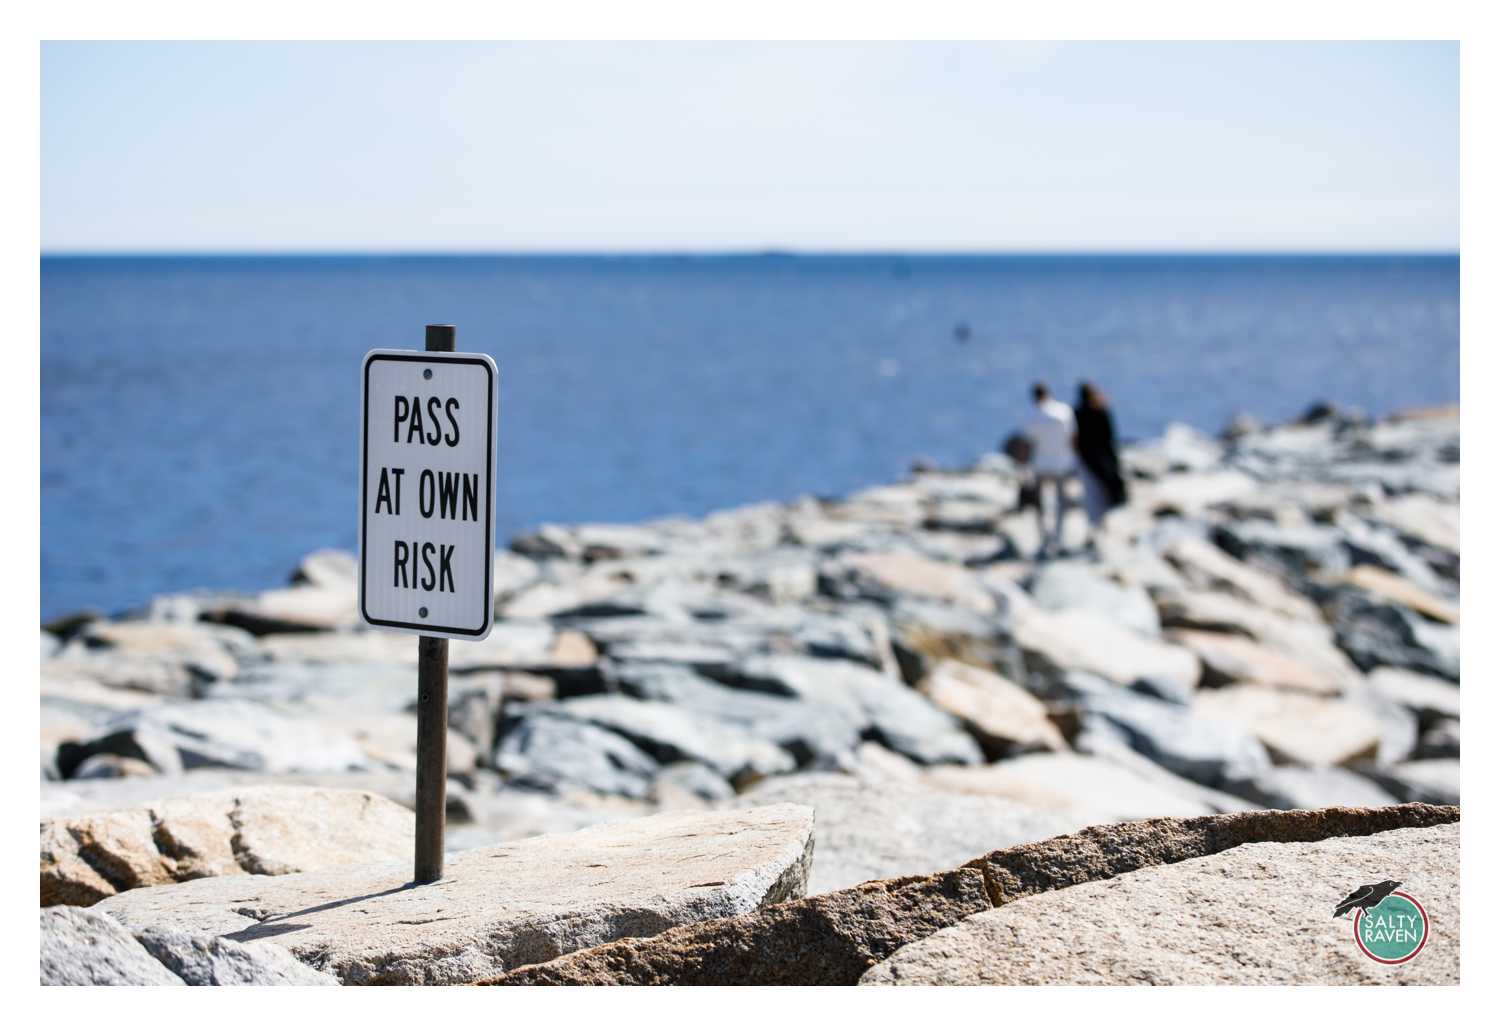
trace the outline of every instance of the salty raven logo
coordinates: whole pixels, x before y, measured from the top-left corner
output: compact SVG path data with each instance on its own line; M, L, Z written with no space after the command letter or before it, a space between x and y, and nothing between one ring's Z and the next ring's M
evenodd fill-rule
M1353 911L1353 930L1355 942L1362 953L1377 962L1387 965L1399 965L1411 960L1424 948L1428 940L1430 924L1426 911L1415 897L1400 888L1401 882L1387 880L1361 886L1335 906L1334 918L1344 917Z
M1400 882L1389 880L1378 883L1363 885L1348 896L1336 906L1333 914L1335 918L1343 917L1355 909L1373 909L1400 886Z

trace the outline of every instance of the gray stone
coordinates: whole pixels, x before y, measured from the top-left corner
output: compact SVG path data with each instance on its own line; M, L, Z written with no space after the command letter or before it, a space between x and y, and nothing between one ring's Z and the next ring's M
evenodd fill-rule
M719 669L756 654L797 653L832 659L845 659L883 670L891 662L889 643L882 619L873 613L863 616L850 609L847 615L833 616L805 608L781 609L766 607L727 619L681 621L653 616L613 616L576 623L613 662L656 662L679 663L704 671Z
M1427 495L1413 493L1394 497L1378 502L1368 513L1370 520L1394 530L1410 544L1414 543L1456 554L1459 550L1459 508L1457 502L1444 502Z
M889 605L904 597L929 600L955 605L981 615L991 615L996 609L994 599L965 567L935 560L909 551L894 549L848 554L824 566L819 573L819 590L831 597L848 600L861 598Z
M357 583L358 567L356 554L345 550L323 549L309 554L302 559L289 582L293 584L307 584L320 587L355 587Z
M511 551L532 557L561 557L569 560L593 562L661 554L670 548L670 542L661 532L648 525L599 524L583 524L568 526L546 524L532 532L515 536L511 541Z
M352 740L302 719L238 698L155 705L117 717L103 725L95 736L79 744L63 744L59 750L59 767L66 776L89 756L103 752L141 759L165 774L206 767L244 769L265 772L337 772L368 767L369 761Z
M541 569L536 562L515 552L501 550L496 552L493 566L492 581L493 594L497 603L503 603L522 592L541 577Z
M354 742L372 769L391 769L415 773L417 762L417 721L414 712L352 711L341 713L333 712L303 717L310 726L322 726L331 734L344 733ZM448 772L453 775L467 775L475 770L478 760L476 750L463 735L450 729L447 733L445 747Z
M1249 521L1240 523L1222 523L1214 529L1213 540L1235 558L1272 569L1287 579L1296 580L1320 574L1334 576L1341 575L1349 569L1351 561L1341 536L1336 530L1315 525L1287 526L1260 521Z
M1041 567L1029 582L1028 589L1037 605L1047 611L1081 610L1089 612L1150 637L1160 635L1160 623L1156 608L1143 588L1124 586L1110 580L1083 564L1066 562L1054 562Z
M605 678L611 685L634 697L672 704L715 719L750 736L772 742L793 756L799 768L832 769L840 766L859 743L865 718L841 706L806 702L792 696L751 691L723 686L679 665L626 664L605 666Z
M1091 613L1080 611L1049 612L1038 609L1017 610L1014 631L1015 642L1024 654L1034 690L1042 690L1034 680L1055 681L1063 671L1080 670L1124 685L1141 678L1159 679L1178 691L1196 687L1201 671L1197 656L1183 648L1150 638Z
M88 757L74 770L73 777L80 780L120 778L125 777L151 777L157 775L156 768L141 760L107 753L101 753Z
M1296 423L1281 425L1243 437L1236 442L1233 451L1236 462L1245 461L1246 457L1254 456L1279 467L1285 474L1305 462L1322 463L1328 461L1328 455L1334 447L1334 425L1326 419L1320 424Z
M1135 536L1119 537L1111 533L1101 533L1094 538L1100 568L1112 579L1123 585L1142 588L1153 594L1159 591L1186 588L1186 582L1181 573L1149 544Z
M1379 767L1360 766L1355 767L1403 801L1458 805L1460 801L1460 762L1457 758L1419 760Z
M1379 724L1379 740L1374 759L1379 764L1400 762L1411 758L1417 747L1420 730L1419 718L1414 712L1394 701L1374 687L1365 679L1359 679L1347 686L1342 697L1375 717Z
M1301 664L1303 670L1299 675L1307 689L1330 693L1341 690L1358 677L1359 671L1335 643L1334 632L1312 607L1306 618L1276 612L1253 601L1226 592L1196 591L1165 591L1156 597L1163 624L1166 628L1232 635L1254 641L1265 649Z
M807 893L820 894L873 880L939 872L997 848L1051 836L1082 826L1084 821L1075 814L1030 806L998 795L973 793L889 780L877 784L849 776L829 774L804 774L767 780L739 797L739 806L786 802L812 806L816 811L817 847Z
M196 623L130 622L95 620L82 627L43 667L43 679L76 678L111 687L165 695L190 695L202 683L235 676L242 660L254 657L254 639L235 628Z
M1184 816L1212 814L1217 809L1176 789L1168 789L1109 760L1069 752L1030 754L981 767L937 767L925 772L923 779L930 786L961 793L1002 797L1039 811L1051 812L1081 825L1158 816Z
M1241 499L1254 493L1259 486L1254 477L1235 468L1220 468L1176 474L1153 481L1136 483L1132 488L1130 507L1133 511L1145 512L1154 516L1201 517L1212 509Z
M1195 717L1230 728L1249 730L1278 761L1304 765L1347 765L1377 756L1384 730L1380 719L1367 708L1354 702L1250 685L1237 685L1200 692L1193 705Z
M1126 690L1150 698L1186 707L1192 704L1196 689L1187 687L1180 681L1175 681L1159 678L1140 678L1126 685Z
M1460 754L1460 721L1456 719L1439 719L1422 732L1415 754L1419 760L1444 759L1458 759Z
M283 948L265 943L242 944L222 937L192 936L178 930L148 928L137 933L136 939L144 950L189 986L338 986L338 980L301 963Z
M642 799L649 793L651 782L659 767L656 761L621 735L587 723L545 715L522 715L504 725L492 762L516 786L555 792L573 786L601 793Z
M1390 667L1379 667L1369 675L1369 686L1386 698L1412 711L1425 723L1442 718L1458 718L1460 714L1460 687L1456 684L1444 679Z
M1118 738L1134 750L1172 772L1214 789L1235 791L1238 783L1258 776L1271 765L1264 747L1255 737L1236 723L1204 718L1175 705L1117 690L1084 696L1080 710L1084 730L1098 730Z
M415 666L374 662L337 662L320 660L309 662L274 661L245 667L232 679L215 682L198 688L199 697L210 699L238 699L290 709L309 709L324 712L343 712L351 710L401 711L413 703Z
M980 914L907 946L863 975L861 983L891 985L1202 984L1457 984L1459 979L1459 829L1456 824L1385 832L1373 837L1341 837L1310 843L1255 843L1169 865L1149 866L1116 877L1037 894ZM1327 914L1340 899L1363 883L1389 878L1397 866L1406 891L1418 895L1429 915L1431 935L1420 956L1399 966L1381 965L1363 955L1351 936L1349 923ZM1225 928L1225 909L1253 909L1268 922L1298 924L1294 930L1248 931ZM1151 943L1139 943L1142 922L1172 925L1152 932Z
M203 623L155 623L144 621L116 621L94 620L70 638L70 644L80 644L89 649L106 650L119 657L143 656L173 658L206 677L217 677L232 673L238 660L255 657L254 638L242 630Z
M921 763L974 763L982 760L977 744L949 715L937 709L901 681L848 661L791 656L754 657L736 667L725 682L738 687L796 697L807 703L830 707L850 717L881 743Z
M1063 750L1068 746L1044 704L1021 687L990 671L948 659L938 664L921 684L919 690L936 706L962 722L979 743L987 759L994 759L1022 752L1042 749Z
M1149 478L1161 478L1168 474L1209 469L1219 463L1222 453L1222 445L1192 426L1178 422L1174 422L1167 425L1160 437L1150 442L1130 445L1123 450L1122 459L1127 468L1138 475Z
M716 720L669 703L641 700L621 695L595 695L528 709L528 716L550 716L593 725L619 734L661 764L683 761L698 762L728 780L743 779L792 771L796 764L792 757L771 742L745 737Z
M617 662L681 662L689 666L718 665L749 656L763 649L767 642L766 633L738 621L680 621L651 616L624 615L593 618L574 622L575 627L584 632L605 656Z
M756 605L747 599L730 594L702 582L683 578L692 573L692 567L682 567L678 572L684 576L668 576L648 583L622 586L611 590L603 597L589 597L575 605L555 609L548 616L555 622L579 623L596 618L649 617L669 622L688 623L697 620L723 620L743 613Z
M863 664L884 672L892 671L895 665L888 628L885 619L875 614L861 616L854 610L843 616L826 616L799 610L791 616L780 615L768 645L771 650L790 650L825 659L843 659Z
M1337 695L1343 688L1344 680L1339 676L1324 672L1321 668L1242 636L1208 631L1174 629L1166 634L1167 640L1186 648L1198 656L1203 666L1202 686L1211 688L1240 682L1267 687L1325 695Z
M1429 622L1403 605L1379 599L1362 589L1345 587L1337 590L1332 600L1331 613L1338 643L1356 665L1368 672L1384 665L1457 681L1459 677L1458 628Z
M183 981L154 958L121 926L108 916L93 910L63 907L40 909L40 983L44 986L182 986Z
M628 820L673 808L697 808L705 804L699 800L653 803L666 797L685 798L681 789L674 787L673 767L666 767L656 776L649 800L633 799L577 789L564 789L556 794L507 785L491 787L484 780L474 789L455 788L457 781L449 779L450 806L456 794L465 811L464 822L455 822L451 813L445 839L447 850L456 851L493 846L540 835L569 833L589 827ZM685 764L707 775L712 772L696 764Z
M1204 806L1214 814L1258 810L1261 806L1242 797L1205 786L1174 773L1133 749L1122 732L1111 727L1107 729L1082 729L1073 739L1075 750L1081 755L1093 757L1115 765L1132 777L1144 780L1156 790L1177 796L1181 801Z
M1397 799L1363 775L1337 766L1277 766L1245 785L1244 792L1266 807L1279 809L1318 808L1333 806L1374 806L1395 804Z
M1308 523L1333 524L1351 507L1363 507L1378 494L1370 488L1281 477L1261 481L1255 492L1235 499L1216 510L1235 520L1264 520L1291 525L1300 525Z
M375 663L415 668L416 654L409 637L375 630L310 632L269 635L260 639L256 649L261 660L274 663L354 665ZM242 676L258 668L253 664L242 669Z
M1457 605L1444 597L1446 586L1425 560L1407 548L1394 531L1370 525L1367 521L1341 511L1334 520L1341 532L1353 566L1346 578L1352 583L1407 605L1424 615L1449 623L1458 621Z
M664 766L653 782L650 799L663 808L700 805L731 800L735 795L735 789L729 781L702 763L694 762L679 762Z
M451 672L518 668L522 669L554 664L554 646L558 640L558 632L550 624L511 619L497 620L488 637L481 641L451 647L449 666Z
M1459 495L1459 466L1455 464L1443 466L1419 465L1401 465L1382 462L1348 462L1327 467L1322 473L1329 480L1355 485L1377 487L1386 494L1396 496L1416 492L1455 503Z
M226 877L127 892L107 900L98 907L131 930L170 929L195 937L223 937L246 944L275 944L348 984L458 984L623 937L649 936L671 927L750 912L766 904L802 896L811 859L812 810L802 806L776 805L747 810L668 813L551 837L542 837L450 855L440 884L412 886L409 860L274 878Z
M1025 674L1020 652L1012 646L1004 621L931 601L900 600L889 610L889 620L892 644L901 675L910 684L915 685L925 678L939 662L948 659L991 669L1018 680Z
M498 716L505 693L504 674L481 673L449 680L448 723L449 729L464 737L474 746L480 765L487 765L495 743Z
M300 584L261 592L253 596L231 598L208 603L201 615L204 620L240 628L257 636L291 633L331 631L353 628L358 624L357 592L353 579L327 585Z

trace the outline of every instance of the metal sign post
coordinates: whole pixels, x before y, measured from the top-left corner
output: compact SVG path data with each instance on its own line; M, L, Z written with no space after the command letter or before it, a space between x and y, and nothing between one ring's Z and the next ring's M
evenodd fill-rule
M448 667L448 638L424 636L418 639L417 757L415 803L416 821L414 868L414 881L419 884L434 882L442 878L446 805L446 764ZM453 326L427 325L425 331L425 350L431 352L454 352L456 331Z
M447 325L428 325L424 351L372 350L364 360L359 579L360 617L373 627L419 635L418 660L415 881L426 884L442 878L445 817L448 659L449 639L480 640L489 634L493 617L494 455L498 372L488 355L454 353L455 328Z

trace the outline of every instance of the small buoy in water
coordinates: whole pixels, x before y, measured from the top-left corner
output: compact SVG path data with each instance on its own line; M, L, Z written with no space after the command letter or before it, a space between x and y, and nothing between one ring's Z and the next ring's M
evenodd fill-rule
M969 324L965 321L960 321L955 326L953 330L954 338L960 342L965 342L971 337L971 330Z

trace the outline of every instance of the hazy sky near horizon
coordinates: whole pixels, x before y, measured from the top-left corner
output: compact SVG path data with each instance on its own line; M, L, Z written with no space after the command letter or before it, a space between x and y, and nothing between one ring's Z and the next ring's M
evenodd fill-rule
M1456 250L1458 245L1458 45L1450 43L764 43L43 43L42 54L42 241L44 251L389 250Z

